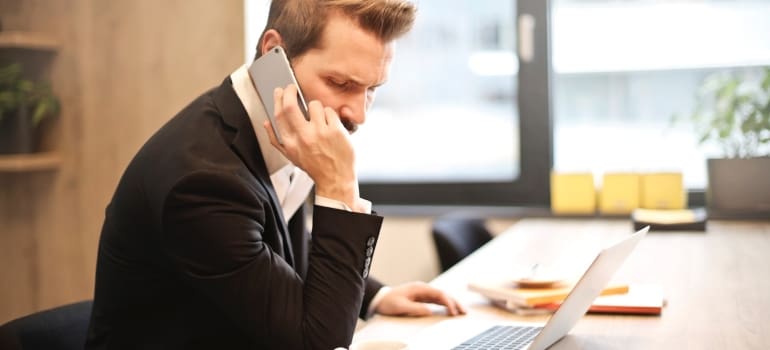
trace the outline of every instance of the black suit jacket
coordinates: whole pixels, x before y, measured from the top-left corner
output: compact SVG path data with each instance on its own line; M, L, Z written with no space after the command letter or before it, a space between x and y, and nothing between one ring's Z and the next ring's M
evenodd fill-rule
M148 140L128 166L107 209L99 244L94 302L86 349L213 349L329 349L350 344L357 316L363 316L370 300L382 284L366 278L381 224L381 217L316 206L313 211L312 241L305 228L303 210L299 211L287 226L271 183L250 121L228 78L222 85L207 92L192 102Z

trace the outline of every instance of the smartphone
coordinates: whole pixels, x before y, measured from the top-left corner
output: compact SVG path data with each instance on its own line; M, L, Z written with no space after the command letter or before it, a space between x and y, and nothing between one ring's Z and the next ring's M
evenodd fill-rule
M248 70L252 81L262 102L276 138L279 143L283 144L275 119L275 109L273 95L274 90L278 87L283 88L290 84L294 84L297 88L298 92L297 97L299 107L306 120L309 120L306 103L283 47L277 46L268 51L252 63Z

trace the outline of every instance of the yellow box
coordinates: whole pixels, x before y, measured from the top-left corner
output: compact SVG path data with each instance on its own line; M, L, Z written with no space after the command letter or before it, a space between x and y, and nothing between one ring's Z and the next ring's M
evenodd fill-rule
M563 173L551 172L551 209L554 214L594 214L596 210L596 192L592 173Z
M655 173L643 174L641 177L641 208L650 209L685 209L687 205L686 200L686 194L683 186L682 173Z
M640 205L640 175L633 173L608 173L603 176L603 181L599 199L599 211L603 214L629 214Z

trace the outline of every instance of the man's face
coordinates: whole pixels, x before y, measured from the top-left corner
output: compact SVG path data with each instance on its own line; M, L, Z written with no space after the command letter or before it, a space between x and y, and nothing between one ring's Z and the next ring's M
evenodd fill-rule
M394 49L393 43L383 43L374 35L360 28L357 23L344 15L332 13L320 39L318 47L309 50L292 60L293 69L306 101L318 100L325 106L332 108L337 112L348 131L352 133L365 121L367 110L375 98L375 90L387 80Z

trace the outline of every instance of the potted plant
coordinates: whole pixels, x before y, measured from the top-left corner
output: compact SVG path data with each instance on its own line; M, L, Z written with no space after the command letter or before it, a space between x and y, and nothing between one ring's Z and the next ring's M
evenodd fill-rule
M770 218L770 67L761 68L761 74L738 75L733 73L718 73L705 79L696 96L696 106L691 118L701 145L717 146L721 153L721 158L709 158L707 162L708 180L707 201L709 210L719 216L742 217L762 216Z
M34 151L36 138L36 131L38 127L45 118L55 116L59 111L59 100L53 94L49 84L44 82L36 82L23 77L21 64L15 63L0 68L0 154L21 153L29 153Z

